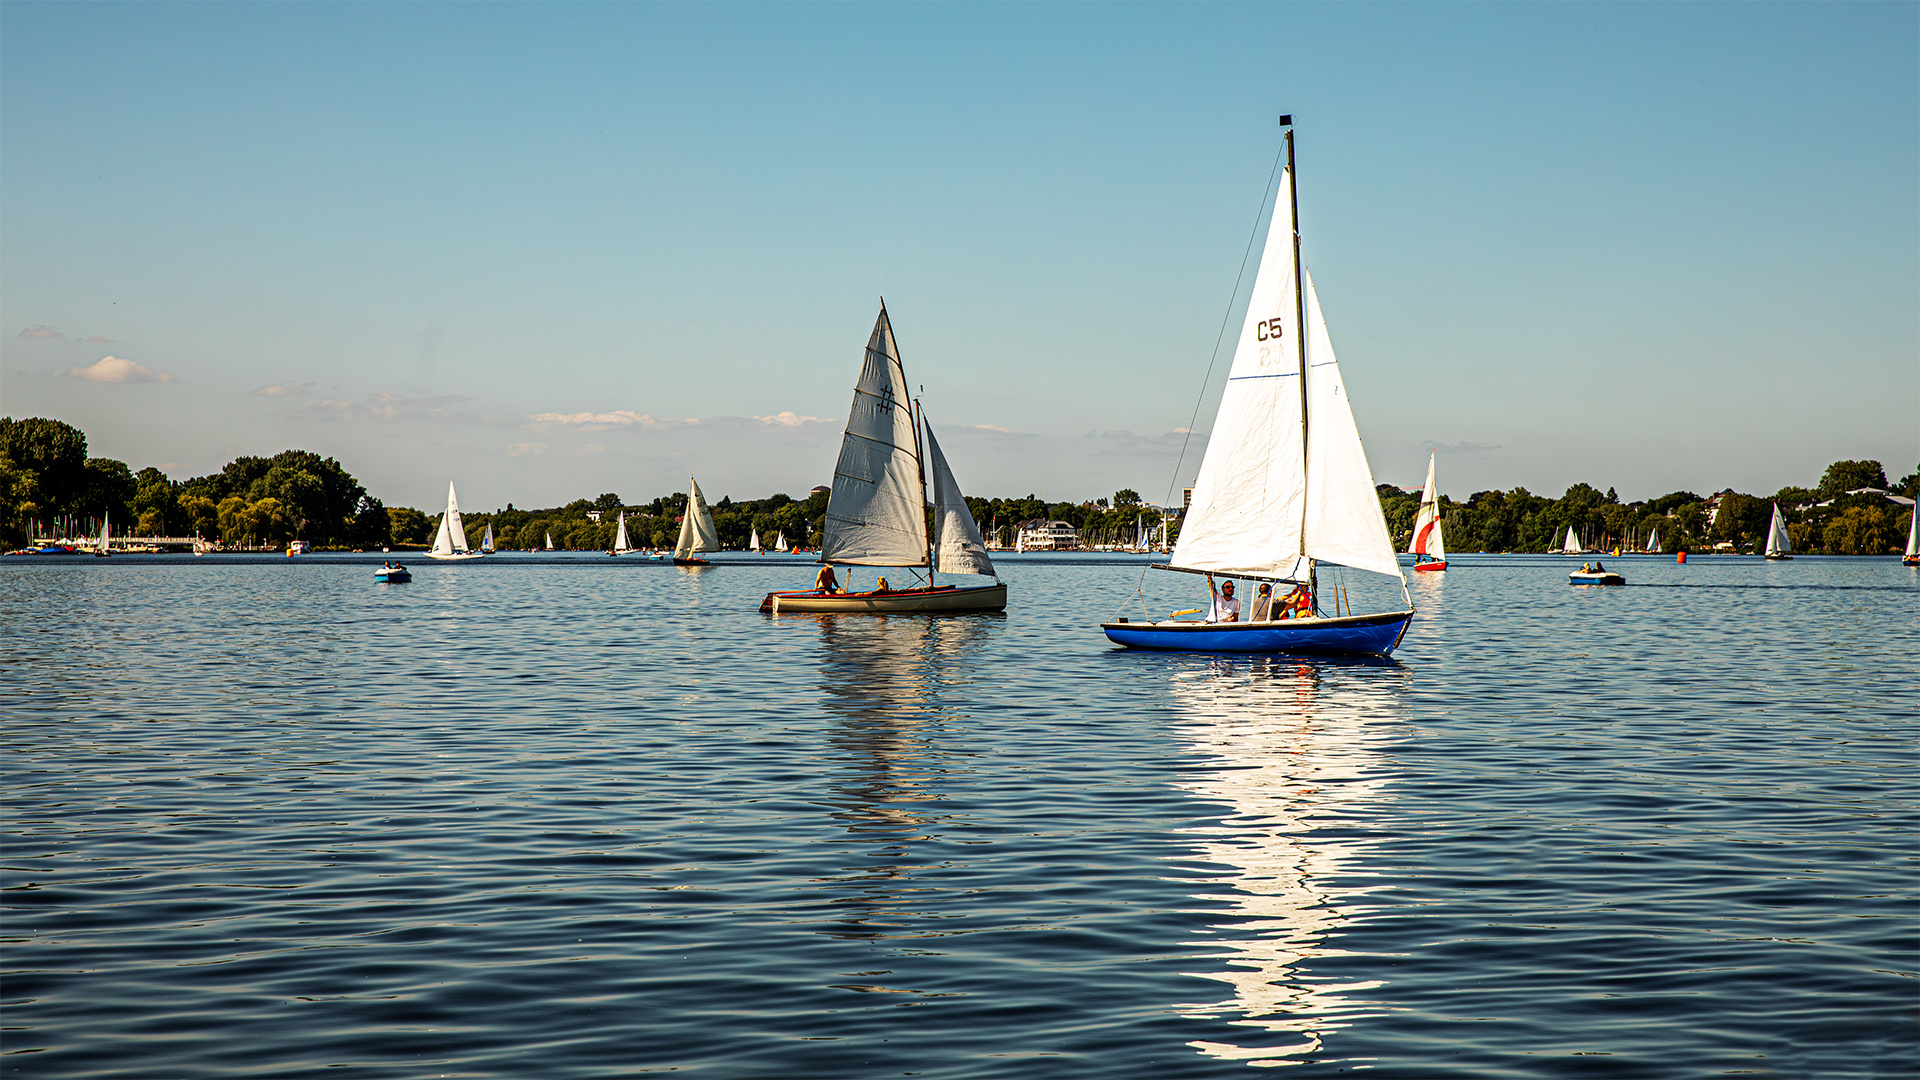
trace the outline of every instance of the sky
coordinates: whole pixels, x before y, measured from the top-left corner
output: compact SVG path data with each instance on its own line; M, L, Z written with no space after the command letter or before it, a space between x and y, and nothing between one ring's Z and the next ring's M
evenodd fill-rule
M452 478L466 507L549 506L610 491L640 502L698 480L709 497L757 498L829 482L864 344L884 296L910 378L967 493L1082 501L1130 487L1158 503L1196 473L1251 281L1282 112L1295 117L1302 238L1376 480L1414 487L1435 450L1442 491L1613 485L1622 497L1813 484L1830 461L1872 457L1904 476L1920 451L1920 4L42 4L0 4L0 413L57 417L87 431L92 452L184 478L291 447L333 456L387 504L435 508Z

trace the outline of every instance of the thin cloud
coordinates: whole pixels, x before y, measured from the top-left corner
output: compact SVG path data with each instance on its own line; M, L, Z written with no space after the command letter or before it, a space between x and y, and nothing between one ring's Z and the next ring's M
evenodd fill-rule
M507 446L507 457L537 457L544 453L549 447L544 443L520 443Z
M109 356L85 368L74 366L66 373L71 377L106 383L132 383L175 382L174 377L171 373L157 372L130 360Z
M103 336L95 334L84 339L84 343L100 344L115 343L113 339L109 339Z
M1184 447L1190 456L1203 451L1207 441L1207 436L1184 428L1177 428L1160 435L1144 436L1125 429L1112 429L1089 436L1100 440L1104 445L1097 453L1101 456L1127 456L1157 458L1170 458L1179 455Z
M448 407L473 400L465 395L406 396L383 392L371 395L359 402L325 399L291 410L276 411L274 415L292 419L406 421L457 423L481 423L481 418L469 412L453 410Z
M992 424L968 425L944 425L933 425L939 434L953 438L1002 443L1021 442L1039 438L1036 434L1017 431Z
M65 340L67 335L50 326L36 324L21 331L17 336L24 339Z
M310 391L304 387L275 384L258 388L250 392L250 396L277 397L303 397L310 396Z
M799 415L791 411L784 411L770 416L755 416L751 419L766 425L786 427L799 427L807 424L830 423L825 419L811 416Z
M1469 441L1453 443L1429 443L1434 452L1443 455L1477 453L1505 449L1500 445Z
M797 429L834 422L822 418L785 411L770 415L745 417L734 416L673 418L659 417L630 410L616 410L607 412L584 411L571 413L545 412L531 415L529 419L538 431L554 425L586 432L624 428L655 430L672 430L693 427L735 428L757 425L776 428Z

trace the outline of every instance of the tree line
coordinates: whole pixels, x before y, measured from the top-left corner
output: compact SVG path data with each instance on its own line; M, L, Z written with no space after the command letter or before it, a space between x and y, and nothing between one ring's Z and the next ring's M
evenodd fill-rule
M301 450L237 458L217 473L176 482L152 466L134 472L125 462L88 456L85 433L58 420L0 418L0 542L13 548L40 536L89 534L109 514L119 535L203 537L235 546L279 545L300 538L319 548L426 546L432 539L439 512L383 505L334 459ZM1709 550L1721 543L1749 551L1764 543L1773 504L1781 505L1795 550L1812 553L1880 554L1903 546L1910 510L1873 494L1847 495L1858 488L1882 488L1911 497L1920 492L1920 468L1891 485L1879 461L1833 462L1814 487L1786 487L1768 497L1727 490L1706 498L1683 490L1645 501L1622 503L1614 492L1578 482L1556 500L1519 488L1476 492L1464 502L1440 497L1449 551L1542 552L1557 549L1569 526L1593 548L1640 548L1657 528L1663 550ZM665 548L676 542L687 493L673 492L634 504L610 492L550 509L464 513L471 543L490 525L501 548L540 549L551 535L556 549L611 550L622 512L634 546ZM1159 518L1131 488L1080 502L1049 502L1036 496L967 499L970 511L990 541L1011 542L1014 527L1032 520L1065 520L1084 536L1132 538L1143 518L1150 528ZM792 546L818 547L829 495L821 490L799 499L783 494L740 502L724 496L710 507L722 546L743 549L755 530L768 548L783 533ZM1390 533L1402 548L1409 539L1419 496L1388 484L1377 488Z

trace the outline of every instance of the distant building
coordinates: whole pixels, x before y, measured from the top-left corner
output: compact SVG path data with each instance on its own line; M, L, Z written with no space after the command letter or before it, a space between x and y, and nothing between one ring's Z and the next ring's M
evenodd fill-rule
M1017 547L1027 551L1050 550L1078 550L1081 546L1080 536L1071 523L1061 520L1035 519L1020 523Z
M1190 508L1192 500L1193 489L1192 487L1183 488L1182 501L1181 507L1179 513L1183 518Z
M822 494L831 494L831 487L824 485L817 485L810 489L809 495Z
M596 523L601 522L604 512L600 510L595 509L586 511L586 516L592 521Z

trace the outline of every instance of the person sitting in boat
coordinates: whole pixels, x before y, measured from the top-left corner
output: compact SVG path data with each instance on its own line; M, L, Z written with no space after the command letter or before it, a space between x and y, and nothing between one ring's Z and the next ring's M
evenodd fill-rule
M816 577L814 584L814 591L826 594L834 594L842 591L832 564L827 564L822 566Z
M1211 574L1207 578L1212 601L1206 621L1223 623L1239 621L1241 612L1240 602L1235 595L1235 587L1232 581L1225 582L1216 589Z
M1272 588L1270 583L1261 582L1257 588L1257 592L1249 622L1262 622L1269 621L1272 617Z
M877 579L876 587L873 591L877 593L885 593L890 591L886 577L882 576Z
M1275 617L1279 619L1289 619L1310 617L1313 613L1313 602L1311 593L1307 585L1303 583L1297 585L1289 594L1281 599L1279 605L1280 611Z

